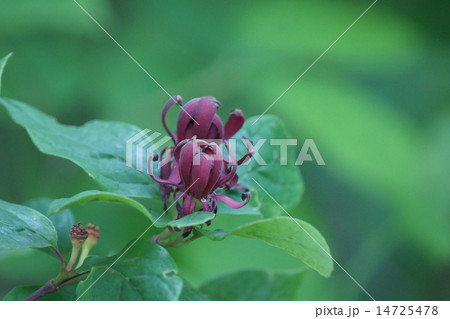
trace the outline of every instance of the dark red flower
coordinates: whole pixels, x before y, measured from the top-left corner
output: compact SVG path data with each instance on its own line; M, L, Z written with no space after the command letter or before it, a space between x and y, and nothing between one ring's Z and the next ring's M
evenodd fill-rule
M182 140L189 139L195 136L199 139L206 139L225 140L230 138L243 126L245 119L241 110L237 109L233 109L225 126L217 114L217 110L222 104L213 97L203 97L192 99L183 106L179 114L177 122L177 129L174 135L167 126L165 120L166 115L171 106L175 104L182 105L182 100L180 96L176 96L170 99L164 108L162 115L162 122L167 132L172 138L175 145Z
M240 160L236 159L226 140L232 137L243 126L245 119L241 110L236 109L232 111L225 127L217 114L217 110L221 105L214 97L203 97L190 100L181 110L178 117L176 134L172 134L165 122L166 115L171 106L176 103L181 106L182 102L181 97L175 96L166 105L163 110L162 117L163 124L175 145L167 147L161 152L160 158L156 155L149 159L148 166L148 172L153 179L160 184L160 193L166 210L171 194L176 205L179 218L193 213L197 204L201 204L201 210L209 212L216 212L218 199L233 208L239 208L247 204L250 199L250 194L247 188L238 184L237 167L251 158L254 152L252 143L247 139L247 153ZM227 190L234 188L243 191L242 202L237 202L223 194L217 194L215 190L222 189ZM158 178L153 171L153 162L160 159L160 173ZM225 157L219 145L223 143L230 158ZM191 228L186 228L184 235L189 234Z

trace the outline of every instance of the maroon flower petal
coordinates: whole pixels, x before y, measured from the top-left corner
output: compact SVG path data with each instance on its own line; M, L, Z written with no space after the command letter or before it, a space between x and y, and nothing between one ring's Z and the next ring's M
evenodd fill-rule
M187 195L184 197L182 208L181 217L191 214L194 212L195 203L196 202L191 199L191 196Z
M243 196L244 202L238 202L234 200L227 196L223 195L212 195L211 198L222 201L223 202L229 206L234 209L236 209L240 208L244 206L249 202L250 198L250 197L249 193L244 193Z
M233 109L225 125L224 132L225 130L224 139L228 139L235 135L243 125L245 121L245 118L242 111L239 109Z
M208 183L210 175L211 170L213 166L213 162L209 160L204 154L199 153L194 156L194 163L199 163L192 165L191 173L191 183L192 187L189 189L189 193L196 199L200 199L203 197L204 191Z
M195 98L186 103L183 107L179 114L177 122L177 129L176 133L178 142L183 140L191 138L193 136L186 136L186 130L191 126L195 125L195 122L193 120L196 116L198 100L201 98Z
M217 183L223 171L223 163L221 150L217 144L214 143L210 145L213 149L213 154L210 155L213 166L211 169L209 176L208 184L205 186L203 196L204 197L214 192L215 188L215 186Z
M251 159L251 158L255 152L253 145L253 144L248 138L244 137L243 138L245 139L246 143L247 153L239 160L238 161L238 165L240 165L246 162Z
M191 183L191 175L192 165L195 153L197 153L197 147L193 140L190 140L184 144L181 149L179 157L179 169L180 177L186 190L190 187Z
M207 135L207 139L209 139L222 140L224 137L224 126L222 121L218 115L216 114L213 118L210 130Z
M173 186L178 187L181 180L175 180L165 179L159 178L154 175L153 168L153 162L157 160L157 157L150 157L147 164L148 172L151 178L160 184L169 185Z
M168 111L171 107L175 103L181 106L182 104L182 100L181 96L177 95L176 95L167 102L163 110L162 115L162 123L165 129L176 145L177 141L175 137L167 126L166 123L165 119Z
M220 105L221 104L212 97L203 97L198 100L197 105L196 114L195 120L198 122L193 125L194 129L194 134L200 139L206 139L213 120Z
M232 159L228 162L232 165L230 169L228 166L228 171L227 173L223 173L220 179L217 183L215 187L215 188L224 187L226 183L227 183L235 176L237 168L237 164L235 156L233 152L230 148L227 142L224 142L224 143L231 158Z

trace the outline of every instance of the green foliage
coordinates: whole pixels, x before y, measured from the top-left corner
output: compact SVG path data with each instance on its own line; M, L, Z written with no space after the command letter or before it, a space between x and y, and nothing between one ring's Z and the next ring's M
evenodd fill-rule
M249 238L263 241L269 244L284 250L291 255L301 260L307 265L318 272L325 277L329 277L333 269L333 264L327 243L321 234L312 226L306 222L288 217L279 217L275 218L262 220L238 227L231 232L231 235Z
M293 216L309 222L324 234L338 262L375 297L385 300L412 300L448 299L446 279L450 261L449 155L448 71L449 66L448 1L435 0L432 5L416 0L405 5L400 1L378 2L268 111L283 120L292 136L300 139L313 138L327 165L319 167L310 162L300 167L306 185L301 204L287 210ZM99 0L80 2L169 93L182 95L185 101L197 96L212 95L222 102L221 115L224 119L233 107L242 108L247 118L262 113L367 7L369 3L348 0L300 1L216 2L206 5L200 1L123 1ZM37 106L63 123L78 124L97 118L123 121L162 132L160 120L161 108L168 98L72 1L2 0L0 14L0 58L14 50L14 58L9 60L2 81L1 94ZM89 189L97 189L81 170L66 161L38 154L30 145L28 136L12 125L9 116L0 108L0 139L2 143L0 170L0 198L17 204L41 196L68 197ZM272 272L297 268L299 261L259 241L233 236L221 242L200 239L181 249L169 250L184 276L195 288L226 270L262 266ZM102 227L102 239L94 251L103 256L119 251L125 243L139 235L149 222L125 206L94 203L72 208L76 221L94 222ZM0 296L14 286L47 281L50 277L48 256L35 249L0 250ZM344 300L365 299L364 293L341 271L335 271L330 281L309 271L298 298L310 300ZM211 227L203 227L203 232L226 235L229 231L213 231L217 228L232 230L259 217L261 201L269 201L253 182L247 185L252 191L251 203L236 211L222 205ZM139 199L157 219L162 205ZM280 214L275 206L261 209ZM60 212L49 219L64 217L68 212ZM298 155L298 148L289 146L289 152ZM120 226L120 234L111 239Z
M71 252L72 246L71 240L69 236L69 231L75 221L72 211L69 209L65 209L56 215L50 216L49 211L50 213L49 207L53 200L49 198L35 198L24 203L24 205L32 208L38 211L49 218L56 230L58 239L58 248L62 255L68 258ZM52 250L46 250L51 256L56 257Z
M311 225L303 221L289 217L275 217L275 218L259 220L239 227L231 231L228 231L219 229L214 231L203 229L197 227L196 231L208 238L212 240L222 240L228 236L231 235L259 240L281 249L302 261L311 268L315 270L320 274L326 277L330 276L333 269L333 264L328 246L325 240L318 230Z
M0 102L7 110L14 121L24 127L37 147L44 153L68 159L80 166L107 191L90 190L79 193L69 198L52 199L42 198L28 201L27 205L38 210L43 214L28 207L1 202L1 232L10 235L0 242L4 248L59 247L66 256L70 247L67 232L74 220L71 208L94 202L118 203L129 206L139 211L157 227L170 229L170 238L158 238L159 243L170 241L175 229L196 226L192 239L203 236L215 240L221 240L230 235L259 240L285 251L327 278L332 272L332 262L328 247L322 235L308 223L288 217L278 217L259 220L238 227L231 231L217 229L212 231L203 228L203 224L216 218L215 213L199 211L179 219L173 219L170 212L159 214L131 197L151 198L159 196L156 185L146 176L126 166L124 157L127 138L140 131L137 127L117 122L93 121L79 127L61 125L53 118L24 103L0 97ZM215 280L203 288L207 295L195 289L177 275L178 270L173 260L165 249L145 239L141 239L116 255L107 258L89 257L77 273L88 272L87 278L76 287L77 297L82 300L198 300L219 299L257 300L276 300L293 299L303 276L303 270L294 274L271 274L260 272L239 273ZM278 151L266 143L258 152L267 161L267 165L259 166L253 160L250 165L239 168L239 175L242 183L252 185L252 201L248 209L237 211L234 215L254 215L268 217L283 214L277 205L255 182L267 187L285 208L291 208L299 202L304 187L299 171L294 165L295 159L288 161L289 165L279 165ZM278 138L288 138L287 132L280 120L272 116L263 116L255 126L250 125L257 117L249 119L241 134L251 139L259 140L265 137ZM222 292L212 293L212 288L225 282L241 281L247 284L247 288L235 292L229 284ZM30 291L30 287L19 287L9 293L8 299L20 299ZM57 246L57 232L62 238ZM71 274L63 272L63 279Z
M188 282L184 281L183 286L183 288L180 296L178 300L181 301L205 301L209 300L207 296L201 292L193 288Z
M147 209L143 204L127 196L150 197L155 195L155 187L148 178L126 166L123 158L124 152L125 138L140 130L127 124L95 121L80 127L70 127L58 123L52 118L26 104L8 99L0 99L16 123L26 128L36 146L43 152L69 159L83 168L101 185L110 192L90 190L80 193L72 197L58 199L51 202L44 199L33 201L29 204L39 209L49 216L54 218L67 209L93 202L119 203L133 207L150 219L158 227L180 228L201 225L215 218L215 214L210 212L198 212L175 220ZM103 259L98 263L93 264L87 279L77 286L77 295L84 300L177 300L180 296L183 284L181 279L176 275L176 266L164 249L147 241L141 241L118 255ZM318 231L305 222L284 217L257 221L237 228L230 232L221 230L211 231L197 227L196 233L217 240L224 239L229 234L242 237L257 239L284 250L325 276L329 276L332 270L332 265L327 244ZM257 166L253 163L243 168L239 173L243 181L247 183L257 180L271 190L273 196L277 196L281 203L290 208L299 202L303 184L299 172L290 160L290 166L278 166L277 152L270 149L270 145L265 145L260 151L261 155L270 160L267 166ZM261 140L265 131L273 138L287 138L287 133L279 119L265 115L254 127L247 125L243 131L246 137ZM259 189L253 188L252 192L258 200L257 205L252 207L252 214L256 212L263 216L278 215L282 213L276 204ZM21 247L43 247L56 245L56 231L50 221L41 214L34 212L50 225L55 234L53 242L36 244L22 239ZM203 295L186 285L181 299L203 299ZM68 227L73 218L70 212L66 212L63 217L53 220L60 228ZM10 209L10 218L18 216L17 210ZM16 232L23 228L24 221L14 227ZM274 183L274 181L288 181L290 187L286 188L284 183ZM67 242L61 242L61 246L67 247ZM21 209L31 209L15 205ZM38 232L37 228L29 231ZM267 285L275 285L272 281Z
M52 202L48 209L48 213L50 217L68 208L81 205L84 205L91 202L102 202L117 203L127 205L136 209L140 212L145 216L151 220L153 219L152 215L149 212L142 204L137 201L125 196L117 194L106 192L93 190L89 191L85 191L74 196L70 198L66 198L58 199Z
M165 249L158 245L152 243L147 240L141 240L126 250L119 254L105 259L100 263L94 265L91 272L86 280L81 282L77 288L77 295L80 300L177 300L181 293L183 283L181 278L177 274L178 270L174 262Z
M14 121L26 129L38 149L44 153L68 159L81 167L96 181L108 191L128 196L141 197L151 197L157 194L155 186L150 181L150 177L127 166L125 162L125 148L127 139L140 131L137 127L119 122L91 121L80 127L69 126L58 123L55 119L24 103L1 97L0 102L7 110Z
M31 208L6 202L0 200L0 248L16 249L19 248L34 248L57 247L57 233L51 221L42 214Z
M6 56L0 59L0 96L1 94L1 89L2 75L3 71L8 60L12 55L12 53L11 53Z
M215 218L215 214L211 212L203 212L199 211L201 212L196 212L192 214L188 215L176 220L173 220L167 223L168 226L180 228L202 224L203 224Z
M264 115L258 120L258 116L252 117L246 120L244 126L238 133L239 136L244 136L256 142L266 140L258 152L268 165L259 165L257 161L253 160L239 167L238 172L240 179L240 183L251 186L254 191L258 193L258 198L260 202L260 210L264 217L271 217L285 214L261 189L254 181L255 180L265 189L269 189L271 196L277 199L285 209L290 209L299 203L301 197L304 190L303 181L298 168L295 164L296 159L293 153L288 153L287 165L280 165L280 151L279 146L271 146L269 139L283 139L290 138L284 125L279 118L271 115Z
M198 212L184 217L177 220L171 220L165 216L149 210L139 202L129 197L113 193L92 190L80 193L70 198L57 199L51 203L48 209L48 215L53 216L70 207L82 205L92 202L102 202L117 203L127 205L136 209L152 221L155 222L155 226L159 228L163 228L167 226L176 227L184 227L202 224L214 218L216 216L212 213L206 212Z
M199 290L207 296L210 300L221 301L277 301L296 300L305 272L303 270L291 273L275 273L259 270L244 270L233 273L222 275L204 283Z

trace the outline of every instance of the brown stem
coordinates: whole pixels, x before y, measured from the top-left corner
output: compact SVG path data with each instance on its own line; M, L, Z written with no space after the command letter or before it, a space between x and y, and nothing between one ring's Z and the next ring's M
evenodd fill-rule
M58 249L54 248L52 248L52 249L60 261L63 266L67 265L66 264L66 262L64 258Z
M33 301L38 299L46 295L56 291L60 288L54 285L53 279L51 280L50 280L43 286L34 292L24 299L24 301Z
M62 278L58 281L59 276L54 279L49 280L47 283L24 299L24 301L34 301L48 294L55 292L63 286L76 283L84 279L90 271L87 271L80 274L76 273L71 277L66 278ZM56 280L59 283L55 283Z

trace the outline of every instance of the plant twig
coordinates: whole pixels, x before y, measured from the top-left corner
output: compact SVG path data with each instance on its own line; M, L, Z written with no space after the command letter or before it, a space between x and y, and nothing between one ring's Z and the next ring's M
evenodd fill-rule
M44 296L53 292L57 291L59 287L55 286L55 285L52 278L51 280L50 280L40 288L34 292L24 299L24 301L34 301Z
M67 265L66 264L66 262L60 251L57 249L52 247L52 249L56 255L63 266Z
M64 278L59 276L54 279L50 280L37 290L24 299L24 301L34 301L44 296L57 291L62 287L67 285L76 283L82 280L90 271L87 271L80 274L76 273L73 276ZM58 283L54 283L57 281L58 279Z

